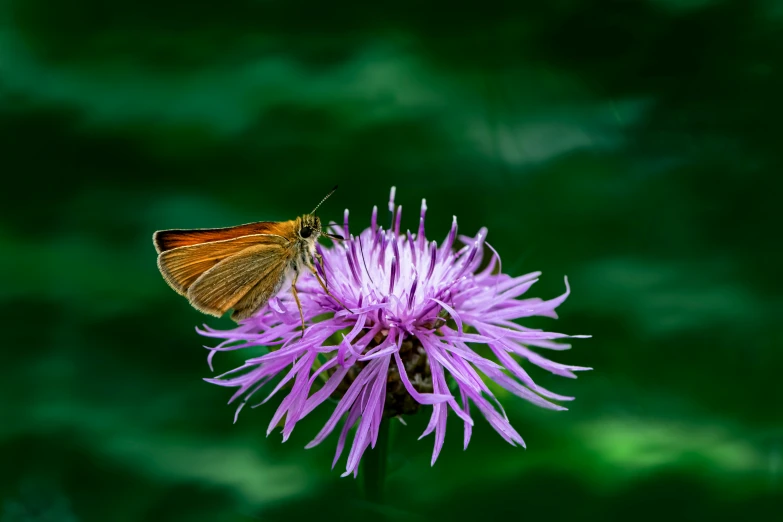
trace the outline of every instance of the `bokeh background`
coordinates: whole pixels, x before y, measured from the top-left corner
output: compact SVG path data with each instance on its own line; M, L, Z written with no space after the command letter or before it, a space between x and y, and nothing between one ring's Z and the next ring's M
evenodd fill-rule
M3 0L0 4L0 168L3 172L0 307L4 323L0 399L0 522L221 521L407 518L423 520L774 520L783 513L783 431L780 194L783 69L783 4L774 0L559 0L466 6L400 1L384 6L370 2L119 0ZM539 323L550 330L595 336L553 357L560 362L594 367L573 381L534 371L532 376L556 392L578 396L567 412L546 412L512 396L502 399L529 449L511 448L481 419L469 449L463 452L461 424L450 421L445 448L434 468L429 465L432 437L417 442L429 416L421 413L391 431L387 503L379 507L362 500L361 482L329 470L336 436L313 450L303 450L331 411L322 407L301 424L287 443L263 433L277 402L244 413L235 425L228 391L201 381L211 373L195 325L230 326L230 322L203 317L169 289L157 272L150 236L155 229L225 226L259 220L289 219L310 209L336 183L341 188L319 213L336 220L350 207L354 227L367 225L373 204L383 207L394 184L403 208L403 227L414 227L421 197L429 201L428 236L441 239L456 213L462 232L472 234L485 225L510 274L544 271L532 294L547 298L560 294L567 274L574 290L557 320ZM240 354L222 357L222 368L234 366Z

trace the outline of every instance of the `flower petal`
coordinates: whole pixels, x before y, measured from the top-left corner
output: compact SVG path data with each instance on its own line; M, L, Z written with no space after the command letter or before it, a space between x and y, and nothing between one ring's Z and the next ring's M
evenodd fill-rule
M416 390L411 383L404 365L401 359L398 350L394 355L397 365L399 374L402 382L405 388L415 401L421 404L438 404L449 400L452 396L430 393L421 393Z
M445 309L451 316L455 321L457 325L459 333L462 334L463 332L463 325L462 320L457 312L451 307L442 301L433 297L430 300L437 303Z

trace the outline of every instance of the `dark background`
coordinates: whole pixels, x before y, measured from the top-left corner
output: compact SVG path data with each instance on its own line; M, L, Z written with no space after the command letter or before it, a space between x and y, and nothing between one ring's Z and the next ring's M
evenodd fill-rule
M131 0L3 0L0 4L0 141L3 347L0 398L0 521L144 521L369 520L380 514L435 520L771 520L783 513L783 445L780 206L783 32L783 5L773 0L522 1L466 7L399 1L393 4L278 1L207 2ZM486 226L509 274L544 271L532 294L547 298L560 294L567 274L574 290L557 320L539 323L552 331L595 336L553 356L559 362L595 367L574 382L534 371L532 376L555 391L576 396L568 412L546 412L511 396L501 398L529 449L511 448L480 419L469 449L462 452L462 426L451 417L444 450L434 468L429 466L433 437L417 441L429 415L420 414L392 430L387 506L379 508L361 501L361 482L329 470L336 436L313 450L303 450L331 411L320 407L281 445L279 434L263 435L278 401L244 413L234 426L228 391L201 381L211 375L196 327L206 321L159 277L150 237L157 228L227 226L256 220L289 219L310 209L336 182L341 187L320 213L336 220L350 207L354 229L367 226L372 205L385 206L390 185L397 185L405 228L414 228L421 197L429 201L428 236L441 240L456 213L463 234ZM241 353L218 358L220 370L237 365Z

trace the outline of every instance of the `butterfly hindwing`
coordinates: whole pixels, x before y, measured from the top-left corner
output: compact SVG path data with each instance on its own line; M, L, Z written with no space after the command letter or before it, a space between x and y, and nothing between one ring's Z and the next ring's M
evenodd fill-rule
M169 285L181 295L186 295L189 288L201 275L222 261L241 252L247 248L257 245L273 242L277 244L287 244L286 240L278 236L258 235L252 235L233 239L180 247L161 253L158 257L158 266L161 273Z
M236 307L235 316L242 318L247 317L265 304L280 288L286 268L291 264L295 251L285 239L274 240L274 235L269 241L249 247L236 254L221 261L198 277L187 290L187 297L195 308L205 313L219 317L232 307Z

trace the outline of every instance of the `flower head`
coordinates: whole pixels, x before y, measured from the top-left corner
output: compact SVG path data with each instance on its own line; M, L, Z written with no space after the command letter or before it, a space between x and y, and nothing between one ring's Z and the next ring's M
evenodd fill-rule
M247 360L242 366L207 382L237 389L229 402L240 401L236 414L260 389L278 376L282 377L262 403L286 388L287 393L271 420L267 435L283 420L283 441L289 438L297 422L331 397L338 402L331 416L307 448L321 443L343 420L333 467L342 454L349 430L358 423L344 474L357 474L360 460L368 445L374 447L382 418L414 413L422 406L432 407L430 421L422 437L435 432L433 465L444 443L448 409L464 422L464 447L468 447L473 425L471 402L503 439L513 445L525 445L487 384L487 379L536 405L555 410L566 409L552 401L572 400L537 386L520 364L520 359L563 377L575 377L574 371L590 369L555 363L536 353L532 347L554 350L570 348L554 340L570 336L526 328L513 321L535 315L556 318L555 310L569 295L568 279L564 295L547 301L536 298L521 298L538 279L540 271L513 278L501 272L500 257L486 241L487 230L482 228L475 237L458 235L455 216L449 234L441 244L425 239L426 204L423 200L417 233L400 233L401 207L395 207L393 187L388 207L393 221L388 231L377 224L378 209L373 209L371 226L357 235L350 234L347 209L341 232L346 239L330 248L318 247L324 263L316 268L326 280L330 291L345 307L324 292L313 276L300 277L297 286L307 328L301 336L299 313L290 292L284 290L257 314L230 331L200 330L203 336L225 339L210 349L209 363L217 352L259 346L270 347L270 353ZM475 350L481 345L495 356L491 360Z

